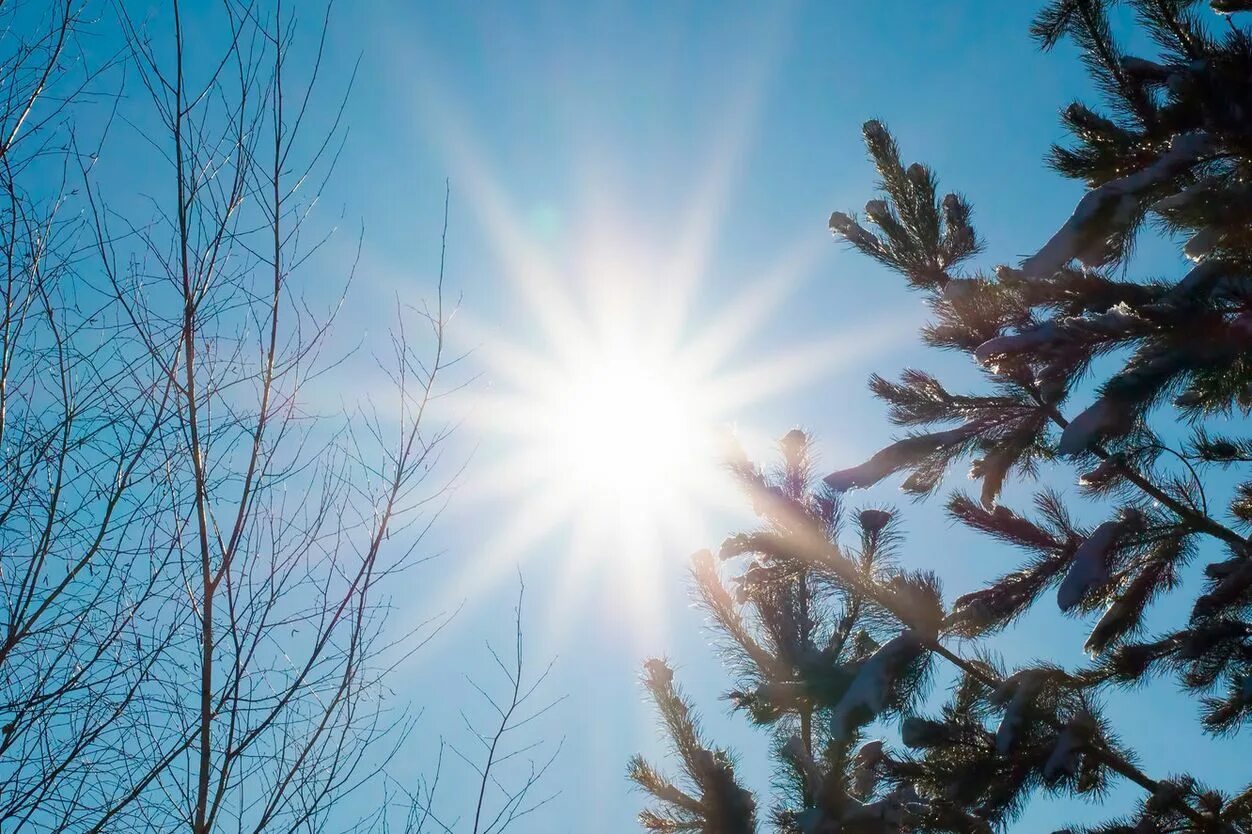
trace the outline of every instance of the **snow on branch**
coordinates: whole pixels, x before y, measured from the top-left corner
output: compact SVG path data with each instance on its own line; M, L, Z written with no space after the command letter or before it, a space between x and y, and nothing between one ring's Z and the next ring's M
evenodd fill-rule
M1090 244L1093 231L1092 224L1112 209L1106 229L1117 230L1126 226L1132 218L1138 197L1147 190L1175 176L1195 164L1212 146L1211 138L1203 132L1191 131L1174 137L1168 149L1154 162L1142 169L1093 189L1084 196L1065 225L1034 255L1023 262L1020 269L1026 276L1045 280L1076 258L1093 267L1097 259Z
M989 699L992 704L1005 706L1005 712L997 729L995 740L997 752L1001 755L1007 755L1013 747L1019 733L1024 726L1026 718L1025 713L1038 694L1043 684L1050 675L1047 670L1037 669L1026 669L1017 672L1003 681Z
M906 630L885 644L862 663L853 681L833 711L831 718L831 731L836 737L845 738L856 727L875 717L886 708L891 692L897 680L911 662L920 655L924 648L921 637L912 630Z
M1067 724L1058 737L1056 743L1043 767L1044 778L1050 782L1065 776L1077 776L1079 767L1080 756L1094 729L1094 720L1088 715L1080 713Z
M1123 535L1140 525L1141 519L1137 512L1124 511L1119 518L1103 522L1076 550L1071 565L1058 590L1058 605L1063 612L1075 607L1092 590L1107 582L1110 576L1109 559L1114 546Z
M839 492L868 487L897 471L915 464L934 452L956 444L965 442L976 433L982 424L975 420L958 427L938 432L907 437L878 452L867 461L855 467L830 474L823 481L832 489Z

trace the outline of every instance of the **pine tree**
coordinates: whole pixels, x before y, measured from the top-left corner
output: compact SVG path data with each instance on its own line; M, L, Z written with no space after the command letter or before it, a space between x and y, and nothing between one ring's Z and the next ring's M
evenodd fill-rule
M955 394L933 375L909 368L895 382L874 375L869 383L905 436L859 465L830 474L816 492L807 491L806 437L788 435L781 475L768 479L741 460L733 466L754 493L764 529L729 540L722 554L740 568L737 597L725 590L710 556L696 556L699 597L729 641L728 659L742 682L732 701L776 733L775 757L787 786L773 801L777 829L806 834L851 830L986 832L1009 824L1035 791L1097 795L1116 779L1142 787L1142 802L1129 814L1084 830L1103 833L1252 832L1252 786L1228 797L1190 775L1152 776L1138 768L1099 707L1103 691L1171 677L1194 694L1203 732L1233 734L1252 720L1252 484L1238 467L1252 462L1252 438L1236 436L1252 405L1252 31L1232 15L1252 7L1232 0L1053 0L1037 17L1031 32L1046 50L1067 37L1078 45L1103 101L1100 108L1074 102L1062 112L1073 142L1052 148L1047 163L1088 189L1071 216L1033 256L986 274L969 263L983 248L964 197L940 193L935 174L923 164L904 165L894 138L880 122L867 122L863 133L883 191L857 216L836 211L829 223L835 236L904 277L934 313L922 336L928 345L968 356L986 378L984 391ZM952 518L1023 553L1020 567L944 607L934 578L891 569L892 527L876 509L860 514L861 547L840 547L835 533L843 494L902 474L901 489L918 498L935 493L954 464L968 457L979 494L954 493L946 504ZM1053 589L1062 613L1095 621L1084 648L1094 660L1085 668L1004 668L988 653L952 649L1007 627ZM642 818L653 831L752 831L764 811L699 768L688 767L694 790L680 791L637 760L630 773L660 804ZM1014 510L998 501L1008 479L1030 477L1043 467L1056 479L1071 473L1082 501L1105 507L1105 519L1091 529L1074 523L1063 491L1042 490L1031 508ZM1193 265L1179 281L1140 278L1131 250L1146 228L1177 244ZM955 670L958 682L937 716L916 715L929 667L938 661ZM673 729L692 720L664 665L654 665L646 680ZM1160 49L1151 60L1123 54L1112 34L1113 12L1126 14ZM1163 634L1146 634L1148 611L1169 594L1189 596L1191 615ZM862 741L868 721L897 718L902 750ZM693 730L677 746L686 761L705 748ZM1208 557L1203 582L1184 582L1187 564ZM716 752L719 779L734 784L730 757ZM830 641L851 615L851 645ZM1231 470L1242 483L1221 496ZM1092 372L1112 364L1116 370L1093 381Z
M860 540L854 548L837 544L844 526L841 501L829 488L813 489L808 437L794 430L782 440L782 465L770 474L739 458L732 468L752 496L762 527L725 540L717 559L749 562L728 588L712 553L703 550L692 559L698 599L724 638L719 644L728 665L736 674L738 687L727 695L736 708L773 733L783 790L772 820L783 831L822 831L821 821L897 822L918 799L905 784L879 796L875 794L884 753L881 741L864 739L863 726L879 715L899 715L914 706L930 670L931 656L925 647L938 633L942 614L938 584L929 574L909 574L892 567L898 537L890 511L866 508L854 519ZM645 827L658 831L748 832L755 830L756 803L735 780L733 763L727 751L709 749L697 729L691 706L674 686L672 670L661 660L648 663L644 679L682 762L689 786L677 787L641 759L632 761L629 776L661 803L641 816Z

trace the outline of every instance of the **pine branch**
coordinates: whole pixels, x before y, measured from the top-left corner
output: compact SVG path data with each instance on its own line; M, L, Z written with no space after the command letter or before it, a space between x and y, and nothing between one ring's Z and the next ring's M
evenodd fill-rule
M916 613L908 606L901 606L900 600L893 589L883 587L874 579L857 570L855 565L834 547L829 547L814 565L814 570L834 572L838 579L891 613L906 625L913 627ZM943 645L939 634L921 633L923 647L994 691L1005 683L1004 679L990 673L984 665L971 662ZM1105 747L1094 747L1087 751L1121 776L1141 787L1150 794L1158 794L1163 782L1152 778L1121 755ZM1171 796L1168 803L1197 825L1207 825L1210 819L1201 811L1194 808L1180 796ZM1064 731L1063 726L1050 721L1049 726L1057 732Z
M1252 554L1249 540L1214 519L1179 501L1158 487L1126 463L1122 457L1109 452L1101 444L1093 444L1088 450L1103 462L1115 467L1121 475L1147 495L1168 508L1196 529L1229 544L1238 558L1249 558ZM1046 410L1051 421L1064 430L1070 423L1053 404L1044 402L1035 391L1031 391L1040 407Z

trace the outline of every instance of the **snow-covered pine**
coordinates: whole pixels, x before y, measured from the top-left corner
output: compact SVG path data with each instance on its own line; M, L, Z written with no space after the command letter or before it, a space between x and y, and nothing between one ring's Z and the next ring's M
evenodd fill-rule
M994 271L997 280L1001 283L1010 285L1014 283L1019 282L1025 277L1020 269L1006 264L999 264L994 267Z
M1181 96L1186 93L1189 85L1193 83L1192 73L1185 68L1180 67L1175 71L1170 73L1166 80L1166 87L1173 96Z
M1224 574L1209 591L1198 598L1194 606L1193 615L1206 613L1217 610L1238 598L1252 583L1252 558L1243 558L1240 563Z
M1128 618L1135 616L1137 610L1123 598L1117 598L1110 603L1101 617L1092 630L1084 646L1084 651L1093 658L1099 655L1104 649L1112 636L1123 632Z
M1126 417L1124 408L1119 404L1107 398L1100 398L1070 421L1063 431L1057 447L1058 453L1062 455L1078 455L1087 451L1104 437L1117 431L1125 423Z
M1006 708L996 732L996 749L999 754L1006 755L1010 752L1021 730L1025 725L1025 712L1033 702L1050 674L1047 670L1037 669L1023 669L1005 679L989 698L991 704Z
M720 806L713 812L736 825L735 832L744 822L753 818L755 807L755 799L751 792L739 786L736 781L729 762L705 748L692 752L692 768L699 784L704 790L704 804L715 799Z
M1193 262L1200 262L1206 258L1220 242L1222 236L1220 231L1212 227L1206 227L1201 229L1188 239L1183 248L1184 255Z
M874 248L878 245L877 238L847 214L842 212L833 212L830 217L829 227L833 234L839 235L855 245Z
M1220 259L1205 259L1192 268L1169 292L1161 302L1164 308L1173 308L1206 297L1210 300L1214 301L1240 297L1246 292L1252 280L1234 263Z
M1151 60L1130 56L1125 56L1120 59L1121 68L1129 75L1160 82L1164 82L1175 69L1175 68Z
M1022 329L1015 333L994 337L980 344L974 351L974 357L981 363L994 369L1001 357L1027 354L1032 358L1043 357L1064 352L1076 343L1097 338L1124 338L1144 323L1144 318L1123 301L1099 314L1069 317L1040 323Z
M1142 521L1137 512L1128 509L1121 512L1118 518L1103 522L1079 546L1075 552L1068 570L1058 589L1057 599L1059 608L1063 611L1071 610L1092 590L1107 582L1110 576L1109 558L1114 547L1123 535L1137 526Z
M864 803L850 801L840 820L850 826L862 826L876 823L882 826L878 829L885 832L899 832L907 814L924 812L928 804L918 795L912 784L904 783L895 788L892 792L873 802Z
M1200 178L1198 181L1179 190L1163 197L1152 203L1151 209L1160 212L1168 212L1193 207L1199 200L1207 200L1214 191L1214 182L1207 178Z
M1078 771L1081 754L1091 734L1093 723L1090 717L1084 713L1080 713L1068 722L1060 734L1043 768L1043 777L1049 781L1054 781L1064 775L1075 776Z
M654 679L665 685L670 684L673 680L673 671L667 662L659 658L652 658L645 662L644 666L646 675L650 678Z
M951 303L960 303L972 297L983 284L981 280L968 278L952 278L945 283L942 290L943 298Z
M1089 133L1107 135L1116 135L1119 131L1119 127L1116 122L1090 109L1077 101L1067 106L1064 111L1065 121L1075 125L1080 125L1082 129Z
M1105 744L1095 723L1085 743L1096 756L1083 760L1083 728L1064 724L1085 697L1098 701L1105 686L1134 682L1159 669L1186 679L1203 667L1213 687L1190 690L1204 704L1206 730L1245 732L1252 714L1239 703L1252 689L1245 610L1252 565L1241 521L1252 521L1252 484L1236 486L1235 504L1185 500L1177 478L1205 482L1205 470L1185 473L1192 450L1150 466L1135 449L1152 449L1157 418L1204 419L1205 415L1252 404L1241 333L1252 321L1247 214L1252 214L1252 157L1245 141L1252 117L1246 46L1252 33L1241 21L1204 21L1204 4L1153 2L1110 21L1113 3L1037 0L1046 5L1035 32L1048 45L1067 37L1086 50L1107 106L1071 105L1063 118L1074 140L1054 148L1049 162L1088 192L1018 268L998 267L996 283L961 260L978 249L968 203L956 196L941 197L930 170L903 162L894 138L875 121L864 132L883 190L859 213L832 215L831 230L921 290L938 319L925 332L931 344L975 354L1005 408L1002 420L980 390L931 397L932 385L919 371L898 385L874 385L904 433L971 424L946 433L918 434L827 480L838 491L868 486L893 473L911 474L910 491L962 458L977 458L980 474L994 468L992 454L1020 442L1022 471L1056 451L1081 455L1084 487L1119 486L1139 500L1154 499L1152 538L1108 521L1077 541L1062 495L1039 495L1036 526L1016 532L1006 520L970 510L958 518L1030 554L1012 570L955 602L946 627L924 641L966 638L1003 624L1053 589L1062 608L1101 606L1086 648L1112 644L1172 584L1162 570L1185 561L1203 540L1221 538L1239 564L1214 566L1192 619L1173 634L1126 644L1070 678L1050 664L985 689L992 668L950 652L967 676L937 724L909 717L899 729L914 754L882 768L876 793L859 794L865 804L849 807L844 794L868 787L869 769L847 761L861 731L830 739L822 729L845 730L919 696L909 670L893 682L864 646L890 642L886 618L911 626L885 583L847 581L843 560L831 576L836 595L869 595L883 620L853 631L845 599L814 615L821 634L857 634L855 647L839 642L839 656L795 663L792 599L747 599L746 617L767 614L786 634L779 660L805 672L786 682L804 691L760 693L783 705L770 719L779 741L807 724L806 744L832 796L788 791L779 803L781 827L806 834L881 834L878 824L852 825L843 815L872 816L886 784L914 778L936 794L936 808L916 826L927 831L1007 831L1047 770L1050 790L1075 797L1099 790L1121 775L1152 791L1162 773L1139 771L1130 752ZM1185 791L1154 796L1137 834L1196 827L1210 834L1252 834L1248 803L1211 800L1195 783ZM1156 280L1155 248L1130 263L1132 225L1152 216L1152 230L1198 261L1173 287ZM1155 61L1119 59L1119 43L1162 45ZM1121 809L1121 818L1093 824L1091 830L1128 833L1140 818ZM757 680L773 680L774 658L747 657ZM1087 360L1100 355L1129 359L1113 374ZM1252 0L1209 0L1213 8L1252 10ZM1082 389L1100 391L1085 413L1074 395ZM748 633L728 615L721 629L737 639ZM1166 393L1180 396L1181 416L1157 399ZM857 512L831 501L825 520ZM1125 463L1114 463L1099 446L1107 439ZM1147 37L1122 37L1123 24L1143 28ZM773 512L763 522L786 529L783 513ZM671 821L659 816L653 830L672 830ZM1069 419L1066 433L1051 428Z
M1159 814L1164 812L1182 796L1194 789L1195 785L1194 780L1189 777L1185 777L1181 779L1163 779L1159 781L1156 788L1145 802L1145 810L1151 814Z
M877 716L886 706L895 682L908 665L921 654L924 648L921 638L913 630L907 630L884 644L861 664L853 681L831 714L831 734L837 738L847 738L854 729Z
M832 489L839 492L871 486L889 475L922 459L928 454L948 446L965 441L979 429L980 423L972 421L958 427L937 432L907 437L878 452L867 461L857 466L830 474L822 480Z
M883 530L890 521L892 517L892 513L884 510L869 508L861 511L858 515L859 525L864 532L870 535L876 534Z
M974 358L984 365L994 366L995 360L1001 357L1010 356L1052 347L1063 337L1063 331L1058 322L1045 322L1022 330L1016 333L994 337L979 345L974 352Z
M1111 455L1103 460L1093 469L1080 475L1079 485L1087 488L1103 486L1118 474L1123 461L1120 455Z
M1232 333L1245 340L1252 337L1252 312L1243 312L1233 318L1230 322L1230 329Z
M801 737L797 734L791 736L781 749L780 754L786 759L793 763L798 772L803 775L808 791L816 797L821 792L823 781L821 772L806 747Z
M801 834L839 834L841 827L837 821L830 819L820 807L810 807L796 816L796 823Z
M1174 136L1168 149L1152 163L1137 171L1090 190L1080 201L1069 219L1038 252L1024 261L1019 269L1026 277L1041 280L1049 279L1058 271L1076 258L1091 257L1093 234L1105 237L1129 222L1139 197L1144 191L1179 174L1192 166L1213 147L1210 137L1201 131L1192 131ZM1109 211L1111 205L1112 213L1101 230L1091 226ZM1088 266L1099 265L1093 261Z
M1204 572L1207 577L1214 579L1222 579L1228 576L1241 566L1245 561L1245 557L1238 556L1223 561L1209 564L1205 566Z
M1210 0L1210 7L1219 14L1228 15L1243 11L1252 11L1252 0Z

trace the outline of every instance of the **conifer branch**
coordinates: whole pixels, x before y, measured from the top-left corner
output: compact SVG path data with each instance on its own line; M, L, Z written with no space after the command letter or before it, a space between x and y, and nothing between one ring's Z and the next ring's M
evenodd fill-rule
M1249 545L1249 540L1207 515L1182 503L1158 487L1119 457L1111 453L1100 444L1093 444L1088 450L1097 458L1112 465L1131 483L1147 495L1168 508L1198 530L1229 544L1237 557L1246 558L1252 555ZM1054 424L1063 429L1070 423L1055 406L1038 399L1039 405L1047 411L1049 418Z
M829 570L844 582L894 615L904 624L911 627L914 612L901 609L898 594L861 573L837 548L831 547L813 564L817 570ZM1001 689L1006 680L993 675L983 666L975 664L944 646L939 635L923 635L923 644L925 648L992 690ZM1150 777L1124 757L1105 747L1097 746L1087 750L1121 776L1141 787L1150 794L1156 794L1163 783ZM1208 818L1200 811L1194 808L1180 796L1170 794L1167 800L1169 804L1197 824L1208 824ZM1043 717L1053 730L1062 731L1064 727Z

